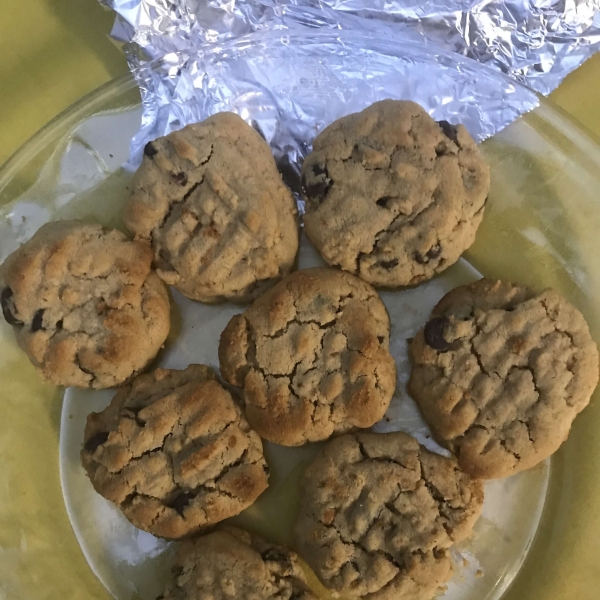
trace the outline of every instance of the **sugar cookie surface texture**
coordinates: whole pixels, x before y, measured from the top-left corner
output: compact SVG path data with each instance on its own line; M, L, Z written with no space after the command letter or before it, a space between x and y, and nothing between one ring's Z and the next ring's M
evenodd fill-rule
M447 549L470 535L483 503L483 485L460 470L455 460L432 453L420 446L414 438L402 432L381 434L361 432L356 434L346 434L330 441L304 473L302 491L302 504L296 527L296 537L300 554L306 559L324 585L346 598L364 598L370 600L430 600L440 586L451 577L452 567Z
M295 553L285 548L267 542L240 529L229 527L180 544L177 551L173 568L173 581L169 583L164 594L156 600L317 600L317 596L310 591Z
M132 182L132 193L124 215L127 227L140 239L152 244L158 275L189 298L206 302L250 301L291 270L298 248L297 209L291 193L283 183L268 145L255 130L234 113L219 113L200 123L193 124L149 143L145 149L143 161Z
M0 268L0 294L4 318L13 327L18 343L47 381L57 385L102 388L119 385L146 366L156 355L168 335L170 324L169 298L166 287L151 270L152 252L146 245L131 241L121 232L77 221L60 221L43 225L31 239L7 258Z
M389 351L390 320L385 306L373 288L358 278L338 270L323 268L300 270L288 276L256 301L243 313L232 318L222 334L219 347L219 357L222 375L230 384L243 388L247 418L253 428L264 438L283 445L296 445L326 439L334 433L369 427L382 418L391 400L396 385L396 364Z
M201 365L191 365L183 371L157 369L151 373L139 377L119 391L105 411L88 415L81 455L83 465L96 491L116 504L134 525L155 535L170 539L177 539L199 531L237 514L252 504L268 486L268 467L264 459L261 438L251 429L230 395L218 382L211 368Z
M413 362L409 391L419 406L437 439L455 453L462 468L474 477L491 478L504 477L535 465L556 451L566 439L576 415L587 406L598 381L598 352L582 314L552 288L538 293L523 285L486 279L451 290L436 306L429 321L410 343Z
M303 162L302 173L306 204L304 220L306 234L327 262L357 275L374 285L390 287L415 284L428 279L452 265L473 242L482 217L489 188L489 169L476 144L462 125L454 126L444 121L437 123L417 104L407 101L384 100L334 122L315 138L312 151Z

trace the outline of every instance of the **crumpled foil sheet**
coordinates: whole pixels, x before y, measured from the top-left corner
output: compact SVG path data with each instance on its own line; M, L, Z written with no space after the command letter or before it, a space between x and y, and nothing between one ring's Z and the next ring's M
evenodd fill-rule
M545 94L600 46L600 0L124 0L100 0L119 14L112 35L123 43L133 73L141 90L144 110L141 130L132 141L130 168L139 165L144 143L222 110L236 111L264 135L294 190L298 191L297 172L315 134L334 119L387 97L411 99L423 105L435 118L464 123L474 137L480 140L494 134L539 103L535 93L513 81L520 81Z
M119 14L113 33L116 38L127 43L130 62L134 67L147 57L155 58L171 52L197 48L200 44L263 29L283 29L295 26L345 28L356 28L372 32L375 37L381 33L404 39L409 38L432 42L444 48L498 68L537 91L546 94L553 90L565 76L600 48L600 0L209 0L99 0Z

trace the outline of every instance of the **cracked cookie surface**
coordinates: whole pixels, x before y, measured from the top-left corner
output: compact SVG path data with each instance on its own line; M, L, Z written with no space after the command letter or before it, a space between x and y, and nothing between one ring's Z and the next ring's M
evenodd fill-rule
M415 284L430 278L453 264L472 243L481 220L489 188L489 169L473 140L462 125L455 126L443 121L437 123L417 104L407 101L383 100L362 111L337 120L315 138L312 151L304 161L302 172L306 209L304 220L306 234L328 263L358 275L374 285L391 287Z
M183 371L159 369L138 377L116 394L106 410L88 415L81 455L83 465L96 491L119 507L132 524L159 537L177 539L194 533L237 514L252 504L268 485L268 467L264 459L261 438L251 429L227 390L217 380L213 370L203 365L191 365Z
M240 529L228 527L199 538L182 542L177 551L173 568L173 582L168 585L164 594L156 600L225 600L229 599L250 600L317 600L317 596L311 592L295 553L286 548L269 543L258 537Z
M152 243L158 275L189 298L211 303L227 300L246 302L257 296L292 269L298 247L297 209L291 193L283 183L268 145L254 129L233 113L219 113L200 123L193 124L149 143L145 148L143 161L132 183L132 194L123 216L127 226L139 239Z
M32 238L7 258L0 269L0 297L4 319L13 327L18 343L36 367L48 381L56 385L99 388L118 386L146 366L156 355L168 335L170 324L169 300L166 285L151 271L152 251L143 244L129 240L123 233L115 230L106 230L97 224L87 224L77 221L51 222L41 227Z
M455 453L462 468L475 477L490 478L504 477L537 464L555 452L566 439L575 417L588 403L598 380L598 352L582 314L551 288L537 294L526 286L484 279L452 290L436 306L428 323L410 343L413 362L409 391L419 406L437 439Z
M315 571L324 585L346 597L374 600L428 600L451 575L453 569L446 549L470 535L483 503L483 487L480 481L472 479L458 468L456 461L433 453L420 446L414 438L401 432L375 434L362 432L344 435L329 442L306 471L303 478L302 507L296 525L296 534L300 553Z
M394 392L396 381L396 364L389 351L390 320L384 304L371 286L350 274L328 268L312 268L291 274L258 299L243 313L232 318L221 336L219 354L222 375L230 384L243 388L248 421L261 436L276 443L291 446L326 439L334 433L369 427L383 417Z

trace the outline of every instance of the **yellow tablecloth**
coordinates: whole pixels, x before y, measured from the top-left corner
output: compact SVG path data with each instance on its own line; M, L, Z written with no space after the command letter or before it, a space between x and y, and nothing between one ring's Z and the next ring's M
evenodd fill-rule
M127 72L127 65L121 53L107 37L114 18L113 13L102 8L96 0L4 0L0 22L0 164L4 163L13 152L47 122L85 94L113 78ZM589 60L568 78L552 95L553 100L600 137L600 53Z

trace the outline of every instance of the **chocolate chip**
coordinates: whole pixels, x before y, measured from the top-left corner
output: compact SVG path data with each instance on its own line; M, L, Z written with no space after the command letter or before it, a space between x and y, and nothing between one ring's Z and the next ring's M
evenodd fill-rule
M312 167L312 171L315 176L321 175L323 174L328 175L327 169L324 165L318 164L314 164Z
M36 311L36 312L33 318L31 326L31 331L34 332L44 329L43 325L43 321L44 309L40 309Z
M88 439L85 443L85 450L91 453L93 453L98 447L106 442L109 436L109 432L98 432Z
M427 264L429 261L439 257L441 253L442 249L439 243L434 246L424 255L418 252L415 252L414 257L416 262L420 264Z
M303 178L302 183L306 196L312 200L318 199L322 201L325 197L329 187L326 181L318 181L307 185L305 178Z
M318 204L323 201L333 183L329 177L327 169L324 165L316 164L311 166L312 175L317 179L308 183L307 182L306 174L303 174L301 182L306 196L309 200L316 200Z
M153 142L149 142L145 145L144 150L144 154L150 158L153 158L158 152L157 148L151 143Z
M187 174L183 172L180 172L176 174L172 174L173 179L179 184L182 186L184 186L187 184L188 180Z
M449 349L452 343L446 341L443 336L444 330L450 323L449 319L444 316L440 316L434 318L427 323L424 330L424 334L425 342L432 348L439 351L445 351Z
M386 196L379 198L376 203L379 206L385 208L389 208L389 204L390 202L393 198L389 196Z
M289 563L289 559L287 555L281 551L275 548L271 548L263 553L261 555L264 561L276 562L281 563Z
M453 125L447 121L443 120L438 122L438 124L442 130L445 135L456 144L458 145L457 128Z
M430 259L434 259L439 257L442 251L442 246L438 243L430 249L426 254L426 256Z
M183 492L176 496L170 505L170 507L177 511L183 518L184 515L184 508L188 505L190 501L195 496L192 494Z
M7 287L2 292L0 297L0 301L2 308L3 315L8 324L15 326L23 325L23 322L18 320L14 315L10 308L9 304L13 295L11 288Z
M56 329L59 330L63 328L63 319L60 319L56 324Z
M382 336L378 336L378 340L380 344L383 344L385 340L386 339Z
M378 265L387 270L391 269L395 267L399 264L399 260L397 259L391 259L393 260L385 261L379 261Z
M265 463L263 466L263 470L267 476L268 475L270 474L270 469L269 465Z

